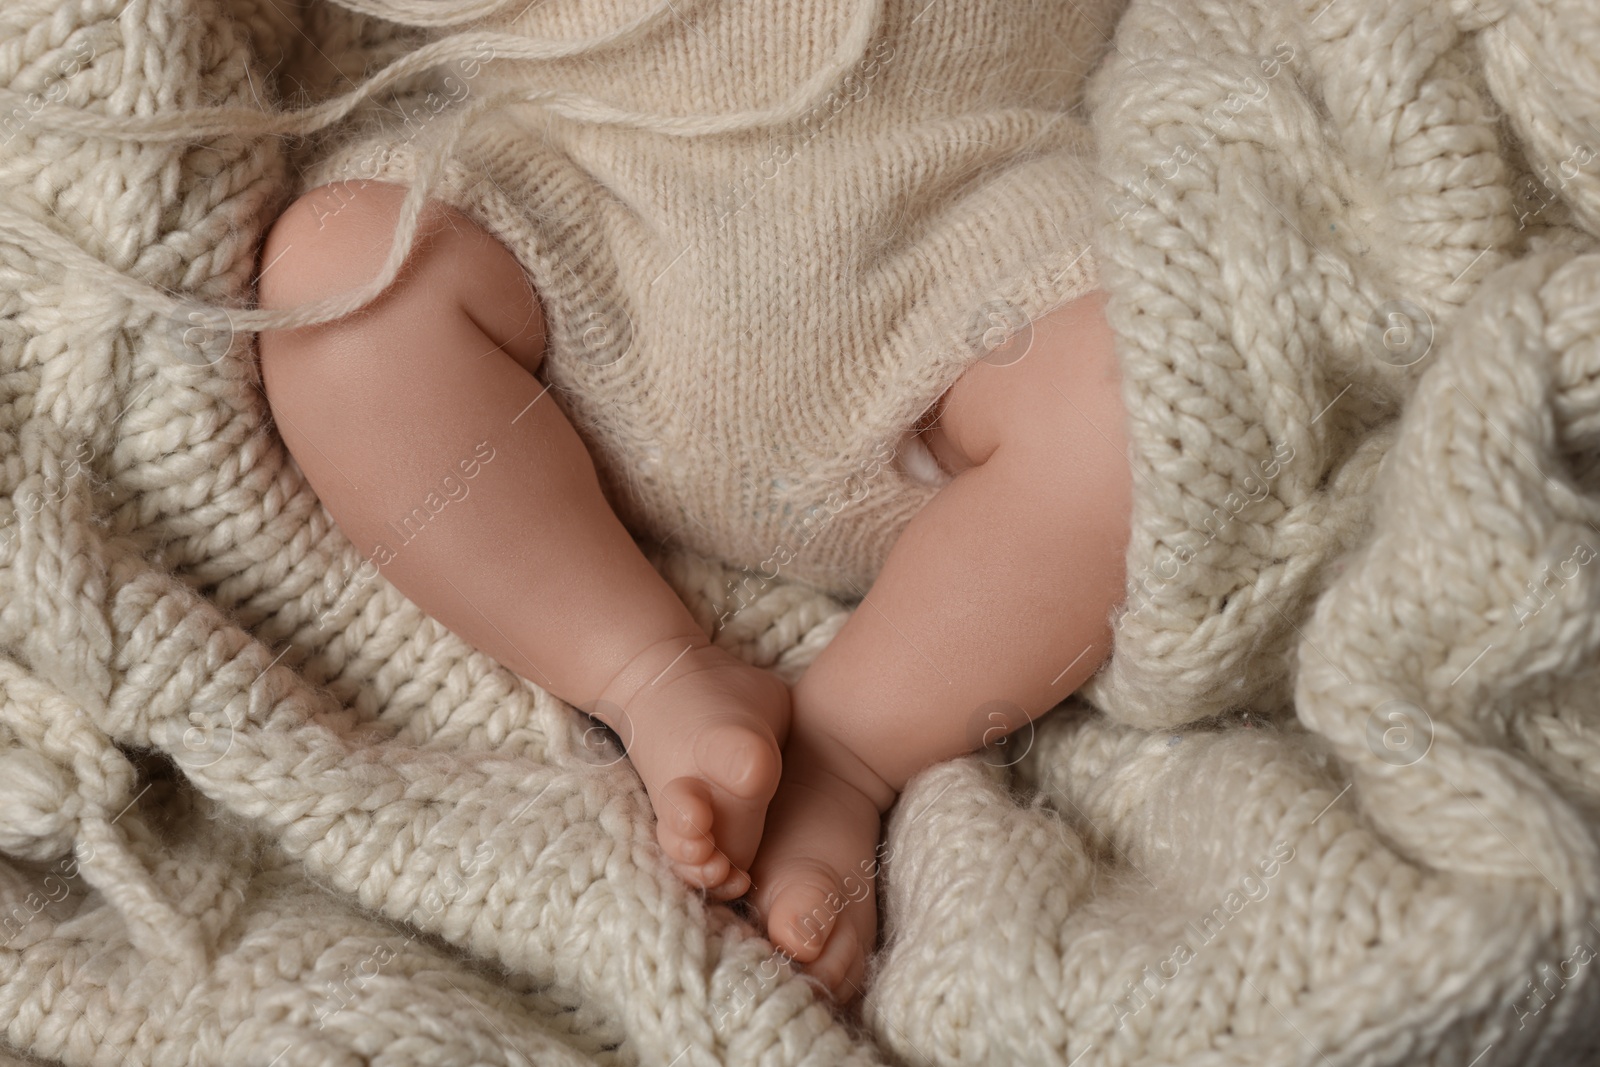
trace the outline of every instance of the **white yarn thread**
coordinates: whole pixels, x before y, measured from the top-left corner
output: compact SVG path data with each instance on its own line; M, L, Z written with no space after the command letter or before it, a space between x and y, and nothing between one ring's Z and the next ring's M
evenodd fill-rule
M495 18L514 5L523 11L532 6L530 0L466 0L451 4L442 4L425 0L335 0L340 7L367 15L410 26L433 27L457 25L469 21ZM608 47L628 42L669 15L681 18L683 12L675 7L674 0L665 0L631 22L598 38ZM687 7L704 0L686 0ZM601 46L596 44L583 51L596 50Z
M290 309L247 310L176 298L111 268L24 213L0 204L0 230L35 248L51 251L62 268L90 271L131 302L161 316L200 315L236 333L295 328L337 321L371 303L395 281L414 243L421 212L457 142L474 115L515 103L534 103L572 121L631 127L670 136L701 138L795 121L829 92L864 53L881 20L884 0L861 0L833 57L780 104L723 115L675 116L628 111L591 98L557 90L509 91L471 100L450 114L440 144L422 165L400 208L388 256L374 279L353 289ZM507 60L536 61L574 57L638 38L672 8L667 0L641 17L605 34L574 42L531 41L517 35L485 31L467 31L424 46L387 66L348 94L299 112L271 115L249 108L176 108L151 116L97 116L60 105L44 104L38 116L52 120L52 131L133 141L187 141L198 136L306 135L332 125L382 90L449 61L475 56L485 44L501 51ZM0 111L23 102L22 94L0 89ZM388 4L360 5L375 13ZM406 13L417 5L399 4Z

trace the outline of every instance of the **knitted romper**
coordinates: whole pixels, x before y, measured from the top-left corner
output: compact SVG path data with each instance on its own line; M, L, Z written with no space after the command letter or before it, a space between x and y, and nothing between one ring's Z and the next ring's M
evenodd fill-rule
M1087 75L1105 47L1121 0L1076 5L1048 0L714 0L653 6L645 0L546 0L493 28L549 43L613 36L578 56L530 61L499 56L488 46L325 151L304 171L299 191L350 178L406 183L450 104L511 89L558 89L645 116L715 116L775 107L796 97L863 27L870 32L847 74L818 84L801 118L686 136L616 122L579 121L531 101L491 109L468 125L433 193L500 238L526 269L545 310L548 345L540 375L591 451L608 501L635 537L676 543L771 578L781 574L849 599L866 591L905 525L948 478L908 434L964 369L1028 322L1096 287L1096 269L1086 241L1093 164L1087 130L1075 112Z

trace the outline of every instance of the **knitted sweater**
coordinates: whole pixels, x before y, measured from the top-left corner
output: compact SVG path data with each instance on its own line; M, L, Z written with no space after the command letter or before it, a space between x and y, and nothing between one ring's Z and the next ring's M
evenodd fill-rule
M762 585L780 573L848 597L865 592L902 527L935 491L893 462L901 438L942 391L1007 333L1095 286L1085 233L1091 207L1088 130L1072 111L1120 0L1061 6L1016 0L970 5L891 0L871 25L874 4L851 0L784 0L754 4L711 4L576 57L533 63L498 57L492 45L459 62L307 170L300 188L357 176L409 184L418 156L435 151L444 106L515 89L552 88L605 100L620 108L669 116L759 109L790 97L846 47L849 74L815 92L798 120L691 137L570 120L531 103L496 111L467 130L438 194L496 234L526 267L543 302L550 337L541 375L593 454L609 501L632 532L752 569ZM531 4L505 30L538 41L578 41L626 26L637 3Z

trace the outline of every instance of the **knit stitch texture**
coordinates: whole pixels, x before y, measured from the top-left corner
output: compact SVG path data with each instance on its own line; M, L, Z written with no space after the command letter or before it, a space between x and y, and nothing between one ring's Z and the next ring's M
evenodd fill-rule
M440 78L307 167L297 191L352 178L414 184L418 159L437 156L452 127L432 118L442 105L550 84L640 110L740 109L774 102L839 51L849 60L842 78L793 122L774 129L733 128L688 138L658 129L611 129L525 105L495 112L463 133L435 195L498 236L527 268L551 326L540 375L589 448L609 501L635 536L681 545L701 555L850 597L868 588L901 530L934 493L893 462L900 438L966 368L1035 318L1095 288L1094 258L1086 243L1093 191L1087 126L1074 114L1093 58L1105 51L1108 0L1065 11L1031 0L991 0L980 8L890 2L875 25L863 0L715 4L636 43L539 65L506 63L493 42L445 68ZM623 19L632 4L533 5L503 28L529 40L582 40ZM351 194L342 191L317 217L336 215ZM851 44L857 25L872 28L871 40Z
M1110 666L1029 732L916 776L889 815L880 887L886 940L870 971L861 1031L842 1023L739 914L686 890L664 865L644 789L621 754L569 707L457 639L389 585L334 525L275 435L253 363L247 295L260 235L305 176L297 165L393 127L375 111L289 153L300 114L451 33L426 3L289 6L261 0L16 0L0 8L0 813L0 1041L17 1053L65 1064L538 1064L1561 1065L1593 1062L1600 927L1600 566L1600 14L1585 0L1131 2L1120 22L1085 96L1099 167L1086 228L1125 375L1136 491L1128 593ZM649 556L718 642L793 679L844 622L850 605L787 575L746 587L744 573L683 546L645 543ZM769 87L801 113L828 94L829 42L871 54L877 26L910 25L923 4L861 4L861 28L785 54ZM736 25L717 0L627 8L635 22L587 23L580 3L546 5L617 47ZM628 130L664 100L619 86L545 104L560 120ZM659 115L700 131L773 102L712 98L688 113ZM308 97L277 99L272 71L297 73ZM982 303L937 312L958 325ZM407 12L420 30L370 16Z

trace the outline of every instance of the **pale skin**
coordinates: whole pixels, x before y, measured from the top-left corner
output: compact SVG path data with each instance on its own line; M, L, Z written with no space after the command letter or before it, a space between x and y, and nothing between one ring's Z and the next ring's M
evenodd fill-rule
M1132 498L1118 373L1100 291L1058 307L965 371L931 411L923 440L953 478L906 526L861 605L794 687L714 646L609 507L583 442L537 377L545 346L543 308L512 252L460 213L430 200L419 239L396 283L369 307L334 324L260 334L264 388L284 442L338 525L366 555L380 542L394 550L381 573L429 615L503 664L617 730L651 799L666 860L682 879L720 901L748 895L772 941L844 1003L857 995L878 926L872 887L883 816L912 776L1046 712L1086 681L1110 653L1112 612L1123 597ZM321 299L375 276L387 252L404 187L355 181L306 193L277 220L261 250L260 307L280 308ZM487 454L477 465L467 493L403 546L388 521L409 513L470 457Z

